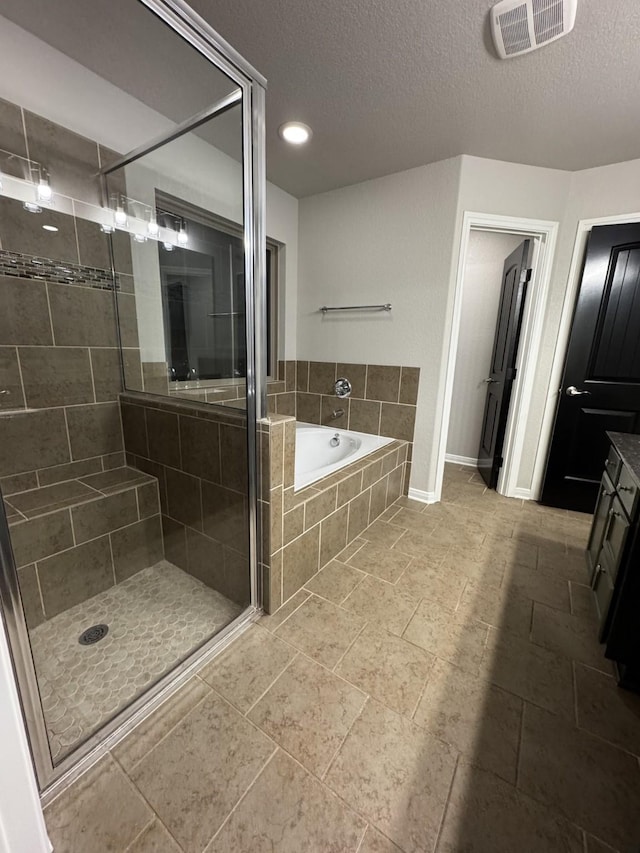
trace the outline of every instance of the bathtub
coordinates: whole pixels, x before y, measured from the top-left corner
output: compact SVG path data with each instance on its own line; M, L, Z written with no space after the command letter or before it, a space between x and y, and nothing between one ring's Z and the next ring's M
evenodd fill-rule
M394 441L394 439L330 427L298 422L296 428L295 471L294 490L297 491L362 458L368 454ZM337 435L341 441L335 448L331 444L331 439Z

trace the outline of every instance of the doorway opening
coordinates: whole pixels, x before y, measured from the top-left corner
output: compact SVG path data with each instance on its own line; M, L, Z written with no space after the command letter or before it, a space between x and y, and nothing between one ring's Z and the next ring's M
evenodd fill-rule
M523 456L524 442L538 352L540 348L558 226L556 222L464 212L455 290L435 488L430 500L440 500L445 461L476 466L486 402L486 383L481 380L492 378L488 372L494 345L504 260L524 240L530 240L530 266L532 271L524 302L508 414L505 425L500 464L497 473L496 489L502 495L520 498L533 498L532 489L518 485L518 476ZM483 279L490 282L489 294L484 298L469 289ZM489 268L493 268L494 281L488 280Z

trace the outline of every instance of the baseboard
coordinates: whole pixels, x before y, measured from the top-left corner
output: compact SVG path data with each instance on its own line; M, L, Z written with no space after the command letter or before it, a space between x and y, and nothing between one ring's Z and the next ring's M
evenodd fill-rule
M414 500L428 504L434 503L437 501L435 492L429 492L413 488L409 488L408 493L408 497Z
M516 487L511 494L507 496L511 497L526 500L534 500L533 494L531 489Z
M471 467L477 467L478 459L476 458L462 456L451 454L445 454L445 462Z

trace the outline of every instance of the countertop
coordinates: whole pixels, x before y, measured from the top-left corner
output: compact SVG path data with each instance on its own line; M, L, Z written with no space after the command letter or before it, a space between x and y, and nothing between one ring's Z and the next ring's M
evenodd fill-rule
M640 487L640 435L630 434L615 432L606 432L609 438L621 457L624 464L633 477L638 487Z

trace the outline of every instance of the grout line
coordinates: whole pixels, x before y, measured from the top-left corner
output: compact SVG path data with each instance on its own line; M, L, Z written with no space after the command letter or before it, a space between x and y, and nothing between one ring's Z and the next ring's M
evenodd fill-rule
M91 348L87 346L87 351L88 355L90 370L93 394L93 403L98 403L96 391L94 371L92 356Z
M361 716L371 697L367 694L363 694L365 697L364 701L360 709L341 741L330 760L325 770L320 777L320 781L324 783L324 781L330 773L332 766L336 760L348 736Z
M520 777L520 768L522 757L522 746L524 727L524 718L527 701L521 698L521 708L518 741L516 755L516 773L514 786L517 790Z
M238 709L244 717L248 717L251 712L271 689L281 677L291 666L297 659L301 655L301 651L289 643L286 643L293 649L295 649L295 653L280 672L272 680L267 687L249 707L245 713Z
M337 675L336 670L353 646L357 640L363 632L367 626L369 620L365 620L362 626L339 658L334 665L330 670L334 675ZM364 578L358 583L357 587L358 586L363 582ZM357 614L350 613L352 616ZM337 605L340 607L342 605ZM346 612L351 612L350 610ZM353 588L355 589L358 587Z
M368 830L370 824L365 822L365 826L362 835L354 852L354 853L358 853L361 849Z
M49 292L50 283L46 281L44 283L48 314L49 324L52 337L52 346L57 346L53 323Z
M458 752L446 799L442 813L434 847L434 851L438 848L450 801L454 783L460 763L461 754Z
M132 840L125 849L124 853L129 853L137 841L141 839L148 829L150 829L157 820L157 816L155 810L150 820L142 829Z
M411 721L415 721L415 716L423 698L429 685L437 657L428 651L427 654L431 655L433 659L429 668L429 670L423 684L413 710L410 715Z

